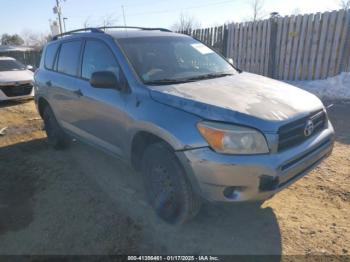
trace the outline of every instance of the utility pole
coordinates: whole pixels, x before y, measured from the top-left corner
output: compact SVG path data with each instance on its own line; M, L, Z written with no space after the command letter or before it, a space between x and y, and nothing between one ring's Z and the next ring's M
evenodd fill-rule
M126 28L126 20L124 7L123 5L121 6L123 15L124 25Z
M62 12L61 14L60 0L56 0L56 9L58 17L59 23L60 33L63 33L62 24L62 16L61 18Z
M66 20L68 20L68 18L66 17L63 18L64 32L67 32L66 27Z

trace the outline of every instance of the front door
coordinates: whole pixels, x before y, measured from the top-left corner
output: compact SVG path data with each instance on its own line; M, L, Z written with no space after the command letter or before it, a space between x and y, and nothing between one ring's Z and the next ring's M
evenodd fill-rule
M110 71L115 74L120 82L124 82L125 80L118 63L113 53L107 45L107 44L100 40L86 40L82 58L81 79L76 81L81 90L82 95L80 99L79 121L76 122L76 127L80 129L80 133L85 139L118 155L123 155L123 142L125 141L126 133L127 119L126 108L129 95L116 89L110 88L103 89L92 87L89 82L92 73L100 71Z

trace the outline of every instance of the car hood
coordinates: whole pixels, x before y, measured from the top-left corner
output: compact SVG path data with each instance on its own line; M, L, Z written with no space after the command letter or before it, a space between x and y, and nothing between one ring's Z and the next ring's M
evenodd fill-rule
M160 86L150 86L152 98L159 102L196 114L208 120L225 121L249 125L267 131L276 131L277 127L284 123L323 108L322 102L314 95L303 90L286 83L250 73L244 73L236 75L213 79L174 85Z
M33 72L32 72L28 70L23 70L21 71L1 71L0 74L0 84L3 83L22 82L29 82L33 80Z

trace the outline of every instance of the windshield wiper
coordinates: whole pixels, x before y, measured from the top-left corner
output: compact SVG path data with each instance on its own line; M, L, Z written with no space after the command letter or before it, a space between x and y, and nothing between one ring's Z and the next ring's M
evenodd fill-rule
M218 73L216 74L207 74L194 77L192 77L185 80L187 80L191 81L207 79L219 78L222 77L234 75L231 73Z
M192 82L200 80L217 78L222 77L233 75L232 73L221 73L219 74L209 74L201 75L193 77L188 78L176 79L163 79L151 81L145 81L144 83L148 85L166 85L183 83Z
M145 81L144 84L151 85L166 85L182 83L190 82L192 80L184 79L162 79L158 80L150 81Z

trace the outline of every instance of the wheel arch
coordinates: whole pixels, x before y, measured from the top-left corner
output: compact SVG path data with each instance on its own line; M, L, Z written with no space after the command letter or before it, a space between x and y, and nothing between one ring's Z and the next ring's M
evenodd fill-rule
M169 138L169 136L161 135L157 133L147 130L140 130L136 132L132 138L130 149L130 162L132 167L137 171L141 171L141 162L143 154L148 146L155 143L162 143L168 146L174 153L179 163L182 167L185 173L187 178L191 184L194 190L198 195L202 195L200 187L198 182L192 170L189 170L189 165L185 163L186 161L185 157L181 157L184 155L182 151L184 148L179 149L179 144L174 137Z
M173 142L172 139L167 138L163 135L161 135L158 133L147 130L139 130L133 135L130 150L130 159L132 167L136 170L140 170L140 166L142 157L145 150L149 145L157 143L163 143L167 145L171 150L175 151L176 149L176 143Z

